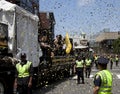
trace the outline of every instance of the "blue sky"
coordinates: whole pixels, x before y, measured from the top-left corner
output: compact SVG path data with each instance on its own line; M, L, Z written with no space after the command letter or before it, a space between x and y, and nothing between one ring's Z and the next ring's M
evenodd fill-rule
M54 13L56 23L55 26L55 34L62 34L63 36L68 32L71 34L75 33L79 34L81 32L85 32L87 35L95 33L100 31L104 29L105 28L110 28L110 31L120 31L120 0L40 0L40 11L44 11L45 12L49 11Z

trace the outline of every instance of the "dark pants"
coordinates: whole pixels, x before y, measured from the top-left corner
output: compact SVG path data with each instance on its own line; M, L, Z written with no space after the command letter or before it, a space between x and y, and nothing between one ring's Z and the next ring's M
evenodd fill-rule
M110 61L110 69L112 69L113 65L113 61Z
M91 67L89 66L87 66L86 69L85 74L86 72L86 78L89 78L90 76L91 71Z
M84 82L84 75L83 68L77 68L77 83L80 83L80 77L82 81L83 84Z
M26 85L18 85L18 89L17 90L18 94L32 94L32 92L31 88L30 88Z
M98 69L98 61L96 59L95 62L94 61L96 69Z
M116 61L116 67L118 67L118 61Z
M26 78L18 78L17 80L18 84L17 89L18 94L32 94L32 88L29 88L28 85L29 77L24 77Z

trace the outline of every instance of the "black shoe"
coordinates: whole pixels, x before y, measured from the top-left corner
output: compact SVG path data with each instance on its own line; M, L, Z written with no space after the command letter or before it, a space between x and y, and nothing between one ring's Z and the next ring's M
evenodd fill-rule
M82 84L85 84L85 82L82 82Z

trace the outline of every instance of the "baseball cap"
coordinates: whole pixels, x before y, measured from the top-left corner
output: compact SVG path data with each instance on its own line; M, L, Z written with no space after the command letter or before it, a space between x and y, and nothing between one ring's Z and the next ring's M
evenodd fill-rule
M98 64L108 64L109 60L106 58L102 56L98 58Z
M26 58L26 53L21 53L21 57L24 58Z

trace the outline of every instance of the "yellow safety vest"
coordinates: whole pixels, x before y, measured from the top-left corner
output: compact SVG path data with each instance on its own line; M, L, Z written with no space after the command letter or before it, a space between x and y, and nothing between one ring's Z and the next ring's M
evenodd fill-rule
M98 75L101 77L101 84L100 88L98 92L98 94L112 94L111 90L112 92L112 74L107 70L103 70L95 74Z
M95 60L98 60L98 56L95 56Z
M111 61L114 62L114 58L110 58Z
M85 62L86 62L86 66L90 66L91 64L91 60L90 59L86 59Z
M116 61L120 60L118 59L120 58L116 57Z
M16 64L16 68L18 72L18 77L20 78L24 77L28 77L29 75L29 71L30 65L33 63L29 61L28 60L26 64L22 66L20 63Z
M83 60L79 61L77 61L76 63L77 67L76 65L77 68L82 68L83 66Z

